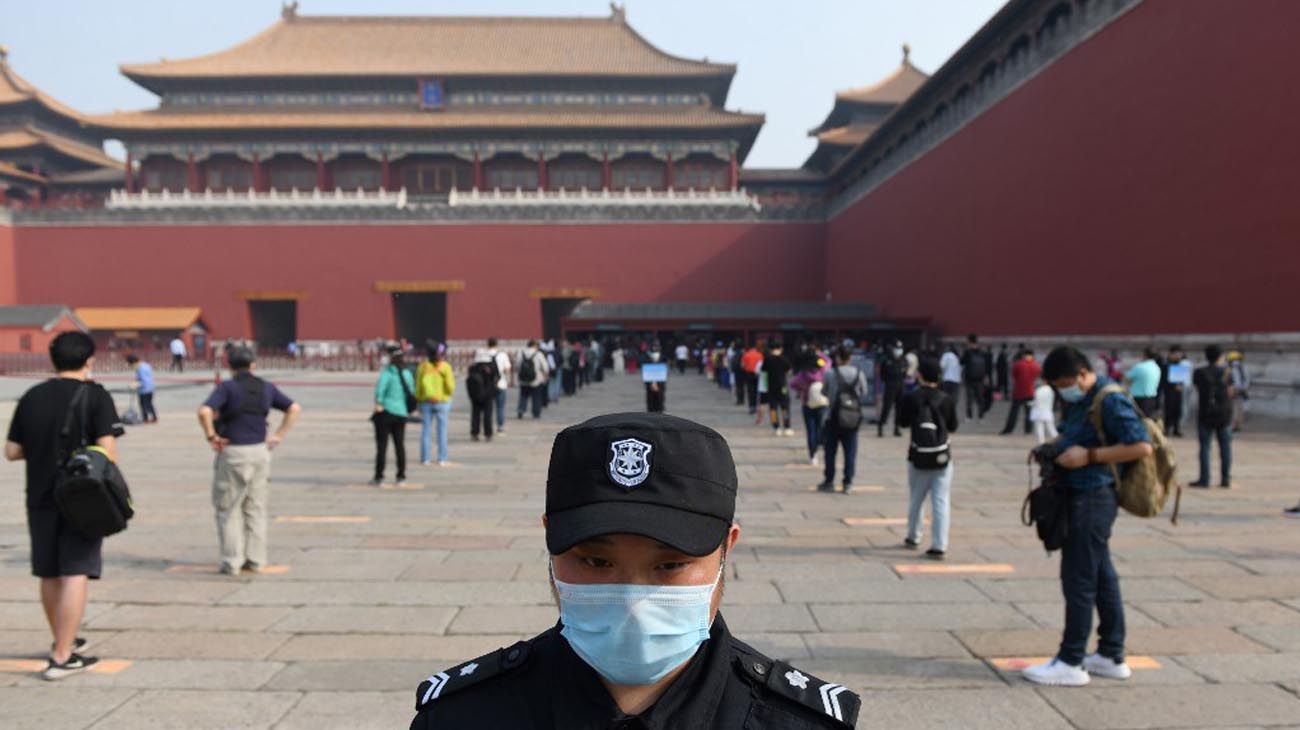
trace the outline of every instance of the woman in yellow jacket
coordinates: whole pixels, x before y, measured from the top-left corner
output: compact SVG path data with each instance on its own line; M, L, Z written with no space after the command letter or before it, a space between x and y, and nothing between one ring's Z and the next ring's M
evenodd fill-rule
M452 368L445 358L446 350L445 344L430 341L426 352L427 358L419 365L416 375L416 398L418 402L422 421L421 444L421 464L431 466L432 436L433 419L437 419L438 466L449 465L447 435L448 417L455 388L455 378Z

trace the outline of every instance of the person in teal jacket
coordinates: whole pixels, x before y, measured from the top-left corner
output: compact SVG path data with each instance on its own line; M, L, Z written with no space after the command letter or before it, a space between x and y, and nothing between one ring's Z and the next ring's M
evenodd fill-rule
M389 353L390 363L381 372L376 385L374 412L371 419L374 425L376 444L375 471L370 484L376 486L382 485L386 462L387 442L393 440L396 463L395 485L402 486L406 477L406 462L404 440L407 418L410 413L407 399L414 400L415 385L412 373L406 368L403 353L399 348L393 348Z

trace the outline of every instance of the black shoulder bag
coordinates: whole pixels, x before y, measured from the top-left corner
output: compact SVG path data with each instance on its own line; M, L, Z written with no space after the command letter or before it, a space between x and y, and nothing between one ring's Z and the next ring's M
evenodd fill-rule
M134 515L133 504L129 489L119 469L103 448L89 443L86 435L87 403L90 386L82 383L77 389L69 406L60 435L60 466L55 478L54 499L62 515L76 529L89 538L103 538L125 530L128 522ZM78 420L78 432L75 445L71 450L67 449L74 419Z
M1061 481L1054 460L1059 451L1049 442L1037 448L1031 454L1028 460L1031 465L1036 460L1040 465L1041 485L1034 489L1032 482L1032 469L1030 473L1030 490L1022 505L1021 519L1025 526L1035 526L1038 535L1048 553L1063 547L1069 533L1069 499L1068 488Z

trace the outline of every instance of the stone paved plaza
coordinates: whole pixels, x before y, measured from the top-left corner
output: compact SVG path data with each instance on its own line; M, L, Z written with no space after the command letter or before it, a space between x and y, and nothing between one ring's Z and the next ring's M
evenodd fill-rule
M489 444L469 442L467 405L453 410L452 467L411 467L407 489L368 488L373 444L368 422L369 377L291 374L283 388L306 408L299 426L275 456L271 558L283 573L237 578L218 576L209 482L211 460L192 415L211 384L165 382L157 400L163 425L131 428L120 449L140 510L129 531L106 542L105 580L93 585L85 632L105 667L52 685L35 676L49 640L28 566L20 464L4 465L0 540L0 728L402 728L411 720L415 684L438 670L545 629L554 622L540 523L548 446L557 428L594 414L643 407L640 384L618 376L548 410L540 421L510 419L505 437ZM1114 541L1128 614L1135 677L1124 684L1097 678L1088 688L1051 690L1029 686L1012 670L1020 660L1053 654L1063 614L1056 563L1019 522L1029 436L993 436L1003 411L957 435L951 552L943 573L918 572L936 565L900 548L905 504L904 440L863 433L855 494L814 494L819 473L806 465L802 436L775 438L705 380L690 374L669 384L668 411L716 427L730 440L739 466L741 542L730 564L724 613L737 635L811 673L846 684L864 696L859 728L1071 728L1300 727L1300 521L1282 518L1281 509L1300 498L1300 446L1290 425L1257 423L1236 442L1238 488L1186 494L1181 525L1121 516ZM3 420L28 381L2 379ZM1194 460L1194 442L1179 442L1185 465ZM407 448L415 458L418 429L411 429Z

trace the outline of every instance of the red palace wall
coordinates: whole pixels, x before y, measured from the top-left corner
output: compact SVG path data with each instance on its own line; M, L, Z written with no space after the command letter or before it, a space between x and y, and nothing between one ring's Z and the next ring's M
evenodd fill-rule
M18 303L16 285L15 246L15 229L7 225L0 224L0 306L12 305Z
M858 298L881 306L889 317L930 315L946 333L1031 334L1119 334L1278 331L1300 331L1300 102L1295 86L1300 56L1293 29L1300 26L1300 1L1147 0L833 219L828 227L828 283L836 301Z
M390 337L393 324L390 296L375 291L375 281L464 281L464 290L448 295L448 339L538 336L541 331L540 304L529 295L534 289L595 288L609 302L821 300L825 278L822 224L679 224L174 226L24 227L18 230L18 291L21 301L65 303L75 306L199 305L216 338L250 336L246 304L235 297L239 290L305 291L307 298L299 304L298 334L301 339L340 339Z

